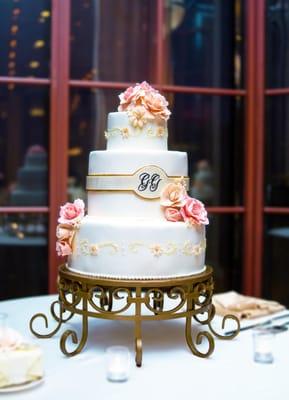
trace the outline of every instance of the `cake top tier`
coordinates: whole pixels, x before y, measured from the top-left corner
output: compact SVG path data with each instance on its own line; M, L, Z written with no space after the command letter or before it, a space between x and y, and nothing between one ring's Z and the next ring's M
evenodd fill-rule
M167 150L167 121L171 113L168 108L168 103L164 97L156 90L150 86L146 81L131 87L119 95L120 101L118 112L108 114L108 123L105 135L107 139L107 150L137 149Z

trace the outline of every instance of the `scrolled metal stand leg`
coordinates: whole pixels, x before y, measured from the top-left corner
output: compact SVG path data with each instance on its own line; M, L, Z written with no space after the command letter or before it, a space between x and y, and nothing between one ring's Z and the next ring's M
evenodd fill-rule
M78 339L77 334L76 332L72 330L68 330L64 332L61 338L60 343L60 347L62 352L67 356L73 356L81 352L86 343L88 334L88 319L87 315L83 314L82 317L82 335L78 345L75 350L69 352L66 347L66 343L68 338L71 337L73 343L76 344L78 343Z
M142 362L142 341L141 320L141 304L140 299L141 301L141 288L136 288L136 293L135 314L135 361L137 366L141 368Z
M230 319L235 321L237 325L237 327L235 331L230 335L221 335L220 333L216 332L214 328L212 327L211 322L213 319L215 315L215 307L212 303L211 308L212 306L212 317L209 323L208 324L210 331L218 338L222 340L230 340L234 338L239 334L240 328L240 322L238 318L234 315L228 314L223 317L221 326L222 330L224 330L226 321Z
M212 336L209 332L205 331L202 331L197 334L196 339L196 344L199 345L202 343L203 338L206 338L208 342L208 350L204 353L199 351L196 347L193 341L192 332L192 323L191 325L192 320L191 316L187 316L189 317L186 317L186 325L185 329L186 337L186 341L189 347L193 354L199 357L204 358L209 357L212 353L214 351L215 343L214 345L214 340Z
M63 315L65 312L69 312L67 310L63 309L62 316L61 314L58 316L55 311L55 308L56 304L61 304L61 300L57 300L52 303L50 309L51 315L53 316L54 320L58 322L60 321L63 323L68 322L74 315L74 313L70 311L69 313L70 313L65 319Z
M60 342L60 346L61 350L65 355L69 356L73 356L81 352L86 343L88 335L88 320L87 309L88 305L87 294L84 294L82 298L82 333L81 338L77 347L73 351L69 352L66 347L67 340L70 336L71 338L73 343L76 344L78 343L78 339L76 331L70 330L65 331L61 337Z
M58 323L54 330L47 334L41 334L36 331L33 327L33 324L36 319L40 318L44 319L45 324L45 328L48 329L48 319L46 315L42 313L35 314L31 319L29 323L30 330L36 337L41 338L50 338L58 332L63 322L67 321L63 319L63 312L65 311L61 302L60 301L56 301L51 304L51 306L50 310L53 317ZM59 317L55 318L54 308L55 304L59 304Z

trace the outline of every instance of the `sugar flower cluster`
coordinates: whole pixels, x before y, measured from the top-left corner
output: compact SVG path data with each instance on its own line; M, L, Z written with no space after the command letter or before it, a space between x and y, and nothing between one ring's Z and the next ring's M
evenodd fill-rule
M119 95L120 100L120 104L117 111L125 111L128 113L131 124L136 128L142 129L147 122L151 120L156 120L160 123L167 121L171 113L168 108L168 103L164 97L155 89L150 86L145 80L141 84L138 83L134 86L130 87L124 92Z
M80 199L76 199L73 204L68 202L64 205L60 207L60 213L58 221L60 223L57 225L56 234L57 239L56 246L56 251L59 256L69 256L72 252L72 243L75 232L84 216L85 212L85 207L84 202Z
M192 197L188 196L183 182L177 182L175 183L170 183L164 187L161 194L160 203L162 207L163 205L165 218L169 221L175 222L180 221L184 221L189 227L192 226L206 225L210 223L207 217L207 212L202 202Z

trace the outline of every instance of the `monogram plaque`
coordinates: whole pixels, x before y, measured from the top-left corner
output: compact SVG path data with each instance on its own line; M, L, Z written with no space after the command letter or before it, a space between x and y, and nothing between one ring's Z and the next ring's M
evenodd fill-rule
M168 177L164 171L160 168L156 166L146 166L137 171L136 176L137 180L134 190L139 196L152 199L160 197L160 193L162 189L168 182Z
M148 199L156 199L160 197L160 194L164 186L177 180L182 178L188 188L188 183L189 179L187 177L173 176L168 176L164 170L157 166L149 165L141 168L131 175L117 174L103 174L89 175L87 178L87 191L131 191L143 198Z

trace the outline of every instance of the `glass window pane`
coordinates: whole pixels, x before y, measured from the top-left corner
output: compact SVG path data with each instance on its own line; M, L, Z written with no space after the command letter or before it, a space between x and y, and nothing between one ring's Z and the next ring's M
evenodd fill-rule
M169 123L169 149L189 152L189 173L191 180L191 195L200 199L207 205L242 205L243 175L243 103L241 98L213 96L204 96L185 94L166 94L172 113ZM108 112L117 111L119 90L73 89L71 93L71 122L70 145L70 190L85 186L85 178L87 174L89 150L104 149L106 145L104 134Z
M166 6L166 41L166 60L164 64L164 75L167 83L179 85L238 88L243 87L244 71L244 2L240 0L204 0L193 1L189 0L170 0L165 2Z
M85 198L86 177L88 172L88 157L90 151L104 149L106 148L106 142L104 134L107 122L107 116L109 112L117 110L119 100L118 98L119 90L74 89L71 90L70 104L71 115L70 128L69 168L68 191L68 197L72 200L78 197Z
M206 227L207 237L206 264L212 266L214 269L215 292L221 292L231 290L241 291L242 277L243 238L242 234L243 226L243 220L241 215L225 215L215 214L213 215L209 215L210 224Z
M155 67L155 36L156 0L86 0L71 2L72 7L71 14L71 75L73 79L116 81L141 81L145 79L153 82Z
M48 146L49 118L48 101L49 99L48 88L38 87L15 86L11 84L7 86L0 86L0 146L1 150L0 155L0 206L43 206L48 204L48 160L47 156Z
M289 104L289 96L271 96L267 98L266 121L266 150L265 157L266 161L265 166L265 191L266 203L267 205L276 206L289 207L289 131L289 120L288 116Z
M288 307L289 305L288 278L289 255L288 251L289 239L289 215L268 215L265 219L265 227L264 232L265 232L264 255L264 273L263 288L265 297L278 301Z
M243 175L243 100L239 98L219 96L204 96L178 93L176 94L166 95L169 101L172 115L169 121L169 148L188 152L189 160L189 173L191 180L191 195L201 200L208 205L242 205Z
M266 21L266 84L268 88L289 87L289 77L288 73L289 63L289 44L288 40L289 18L289 0L267 0Z
M47 293L48 278L47 267L47 215L43 214L0 214L0 250L1 268L0 291L0 300L11 298L35 295L43 294Z
M24 1L2 0L0 4L0 75L5 76L18 76L49 77L50 45L51 0L36 0Z

